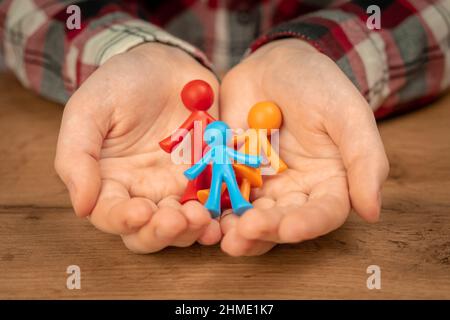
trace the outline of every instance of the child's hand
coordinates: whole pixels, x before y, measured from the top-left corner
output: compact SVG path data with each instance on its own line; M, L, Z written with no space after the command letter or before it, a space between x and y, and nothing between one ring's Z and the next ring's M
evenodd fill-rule
M380 189L388 174L389 166L372 111L363 97L332 60L321 54L308 44L296 39L287 39L273 42L261 48L228 73L222 83L220 102L222 119L234 127L246 128L246 111L256 102L264 100L275 101L283 111L284 122L280 137L280 155L290 168L279 175L266 177L262 189L255 191L254 209L248 211L240 218L232 213L222 218L221 225L223 232L222 249L232 255L259 255L269 250L277 243L293 243L317 237L336 229L344 223L352 206L361 217L371 222L378 220L381 204Z
M68 188L74 209L78 216L87 217L100 230L121 235L126 246L134 251L144 253L157 251L169 245L188 246L197 240L207 245L220 241L221 231L217 221L211 219L207 210L198 202L191 202L181 205L177 200L187 184L182 172L188 167L173 164L169 155L160 149L158 142L173 132L189 115L188 110L180 105L179 95L184 84L193 79L203 79L211 84L217 95L218 83L213 74L180 49L159 44L145 44L123 54L111 58L92 75L71 98L65 108L58 142L55 166L58 173ZM217 104L211 110L212 115L217 116Z

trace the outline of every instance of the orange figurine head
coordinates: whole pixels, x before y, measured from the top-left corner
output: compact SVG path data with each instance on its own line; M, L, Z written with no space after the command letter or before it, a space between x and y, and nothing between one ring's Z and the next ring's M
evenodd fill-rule
M264 102L259 102L252 106L248 114L248 119L247 119L249 127L253 129L267 129L270 135L270 129L280 129L282 122L282 114L280 109L275 103L267 101L262 101Z
M214 101L214 93L210 85L206 82L202 80L192 80L185 85L182 90L181 94L181 98L184 104L189 110L194 111L205 111L209 109L212 105Z

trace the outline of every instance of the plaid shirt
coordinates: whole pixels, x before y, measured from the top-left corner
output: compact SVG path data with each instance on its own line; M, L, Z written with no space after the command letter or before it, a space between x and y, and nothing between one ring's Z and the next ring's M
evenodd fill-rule
M336 1L328 0L202 0L130 1L42 0L0 0L0 42L6 65L13 70L24 85L51 99L64 103L68 98L93 71L110 57L145 42L158 42L179 47L195 57L204 64L222 72L238 62L244 54L249 54L270 41L290 37L305 40L334 60L365 97L379 118L419 106L435 98L450 85L450 0ZM81 29L69 30L66 23L70 15L66 8L75 3L81 11ZM368 26L372 15L368 7L376 3L381 9L381 28L372 30Z

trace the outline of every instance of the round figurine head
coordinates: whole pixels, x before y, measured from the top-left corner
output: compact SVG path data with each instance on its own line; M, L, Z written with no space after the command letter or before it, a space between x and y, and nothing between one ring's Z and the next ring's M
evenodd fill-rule
M249 127L253 129L267 129L270 135L270 129L280 129L282 122L282 114L280 109L275 103L267 101L259 102L252 106L248 114L248 118L247 119Z
M209 146L226 145L230 141L231 137L230 132L230 128L225 122L219 121L214 121L207 126L204 133L204 140Z
M181 94L181 98L184 104L189 110L194 111L205 111L209 109L212 105L214 101L214 93L210 85L206 82L202 80L194 80L187 83L183 88Z

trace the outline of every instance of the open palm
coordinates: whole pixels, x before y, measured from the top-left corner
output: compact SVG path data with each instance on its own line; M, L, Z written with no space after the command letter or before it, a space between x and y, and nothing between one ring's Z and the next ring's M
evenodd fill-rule
M242 128L246 127L244 114L255 102L267 100L276 102L283 111L284 122L280 132L280 156L290 168L278 175L264 177L264 186L254 190L252 196L255 209L249 211L241 217L230 214L223 217L221 224L225 236L222 241L222 249L232 255L259 255L269 250L277 243L292 243L314 238L334 230L344 223L352 207L367 221L377 221L380 208L380 188L388 173L388 164L371 109L354 86L331 60L299 40L278 40L261 48L228 73L221 86L221 118L232 126Z
M147 44L110 59L93 74L71 98L65 109L58 143L55 167L68 188L75 211L80 217L87 217L99 230L121 235L126 246L136 252L144 253L157 251L169 245L187 246L198 240L206 245L220 241L221 233L217 221L211 219L209 213L199 203L191 201L181 205L179 199L186 185L186 180L182 173L188 166L173 164L169 155L160 149L158 143L161 139L171 134L189 115L189 111L182 106L179 95L184 84L193 79L203 79L211 84L217 95L218 84L213 74L181 50L158 44ZM211 110L212 115L217 116L217 104Z

